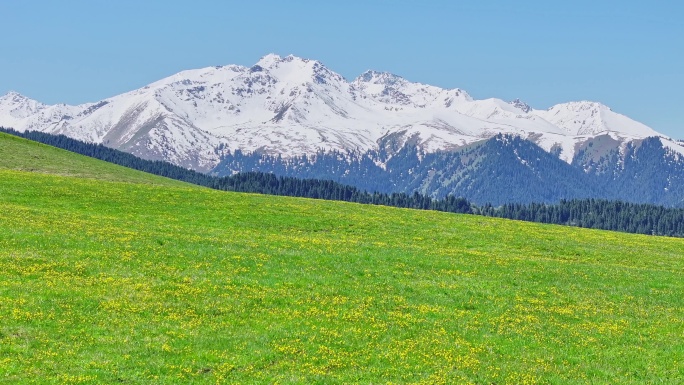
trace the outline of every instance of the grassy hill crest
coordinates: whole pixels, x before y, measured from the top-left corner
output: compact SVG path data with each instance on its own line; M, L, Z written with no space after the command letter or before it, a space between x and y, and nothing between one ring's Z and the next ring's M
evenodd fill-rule
M101 161L15 136L0 132L0 169L12 170L74 177L110 181L151 184L165 186L188 187L192 185L166 178L157 176Z

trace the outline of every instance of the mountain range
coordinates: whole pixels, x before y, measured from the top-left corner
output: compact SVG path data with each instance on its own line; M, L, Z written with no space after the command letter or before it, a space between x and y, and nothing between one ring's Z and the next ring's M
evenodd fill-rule
M46 105L12 91L0 98L0 126L57 134L122 150L149 160L163 160L199 171L220 175L256 170L295 176L331 179L382 192L419 192L436 197L457 194L480 203L547 202L579 197L622 198L639 202L681 205L684 199L680 185L684 144L616 112L601 103L585 101L564 103L540 111L519 100L475 99L462 89L447 89L412 82L387 72L367 71L350 82L318 61L268 54L251 67L232 65L184 71L138 89L96 102L79 105Z

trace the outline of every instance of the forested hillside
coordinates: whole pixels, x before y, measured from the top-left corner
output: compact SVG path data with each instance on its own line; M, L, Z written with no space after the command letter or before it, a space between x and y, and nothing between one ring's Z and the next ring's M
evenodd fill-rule
M129 154L103 146L77 141L64 136L33 132L20 133L3 128L3 131L74 152L150 173L220 190L246 192L334 200L408 208L473 214L537 222L655 235L684 237L684 209L590 198L582 199L560 199L557 204L539 203L522 204L514 203L495 206L489 203L477 205L462 197L447 195L441 199L435 199L416 192L409 194L404 193L368 192L361 189L329 180L305 179L277 176L271 173L257 172L238 173L224 177L210 176L164 162L144 160ZM496 163L488 163L486 158L479 169L483 172L499 173L499 178L505 178L511 170L507 169L497 170ZM458 162L465 162L469 156L481 150L478 146L461 153ZM521 151L530 146L526 141L512 140L508 144ZM446 161L433 154L430 164L447 167ZM409 151L405 156L394 158L394 162L409 159L416 154ZM657 154L657 147L653 149L648 141L641 151L652 151ZM489 141L485 146L500 146L501 142ZM332 155L326 155L330 165L336 164ZM509 176L510 183L520 184ZM603 178L611 174L604 171ZM253 161L255 157L244 157ZM409 178L410 174L402 177Z

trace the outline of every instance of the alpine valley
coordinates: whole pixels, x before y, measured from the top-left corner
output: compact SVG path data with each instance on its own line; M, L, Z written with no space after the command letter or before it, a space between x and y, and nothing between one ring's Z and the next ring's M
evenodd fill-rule
M508 102L497 99L474 100L466 91L414 83L392 74L369 70L350 82L317 61L292 56L282 57L270 54L251 67L232 65L184 71L127 93L84 105L46 105L12 91L0 98L0 126L21 131L40 131L112 147L146 159L166 161L195 170L222 176L244 171L272 172L278 175L333 180L371 191L422 193L439 199L449 195L464 197L478 204L549 202L575 198L601 198L684 207L684 144L595 102L570 102L539 111L519 100Z

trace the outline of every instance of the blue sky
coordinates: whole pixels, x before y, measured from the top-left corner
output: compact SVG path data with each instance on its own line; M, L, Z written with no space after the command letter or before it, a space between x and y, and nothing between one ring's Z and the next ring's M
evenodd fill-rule
M350 80L368 69L392 72L410 80L448 88L461 87L477 98L522 99L536 108L547 108L554 104L574 100L597 100L672 137L684 138L684 3L672 1L587 0L565 1L404 1L400 0L290 1L146 1L0 0L0 95L12 89L45 103L79 103L95 101L143 86L184 69L230 64L251 65L266 53L289 54L318 60Z

